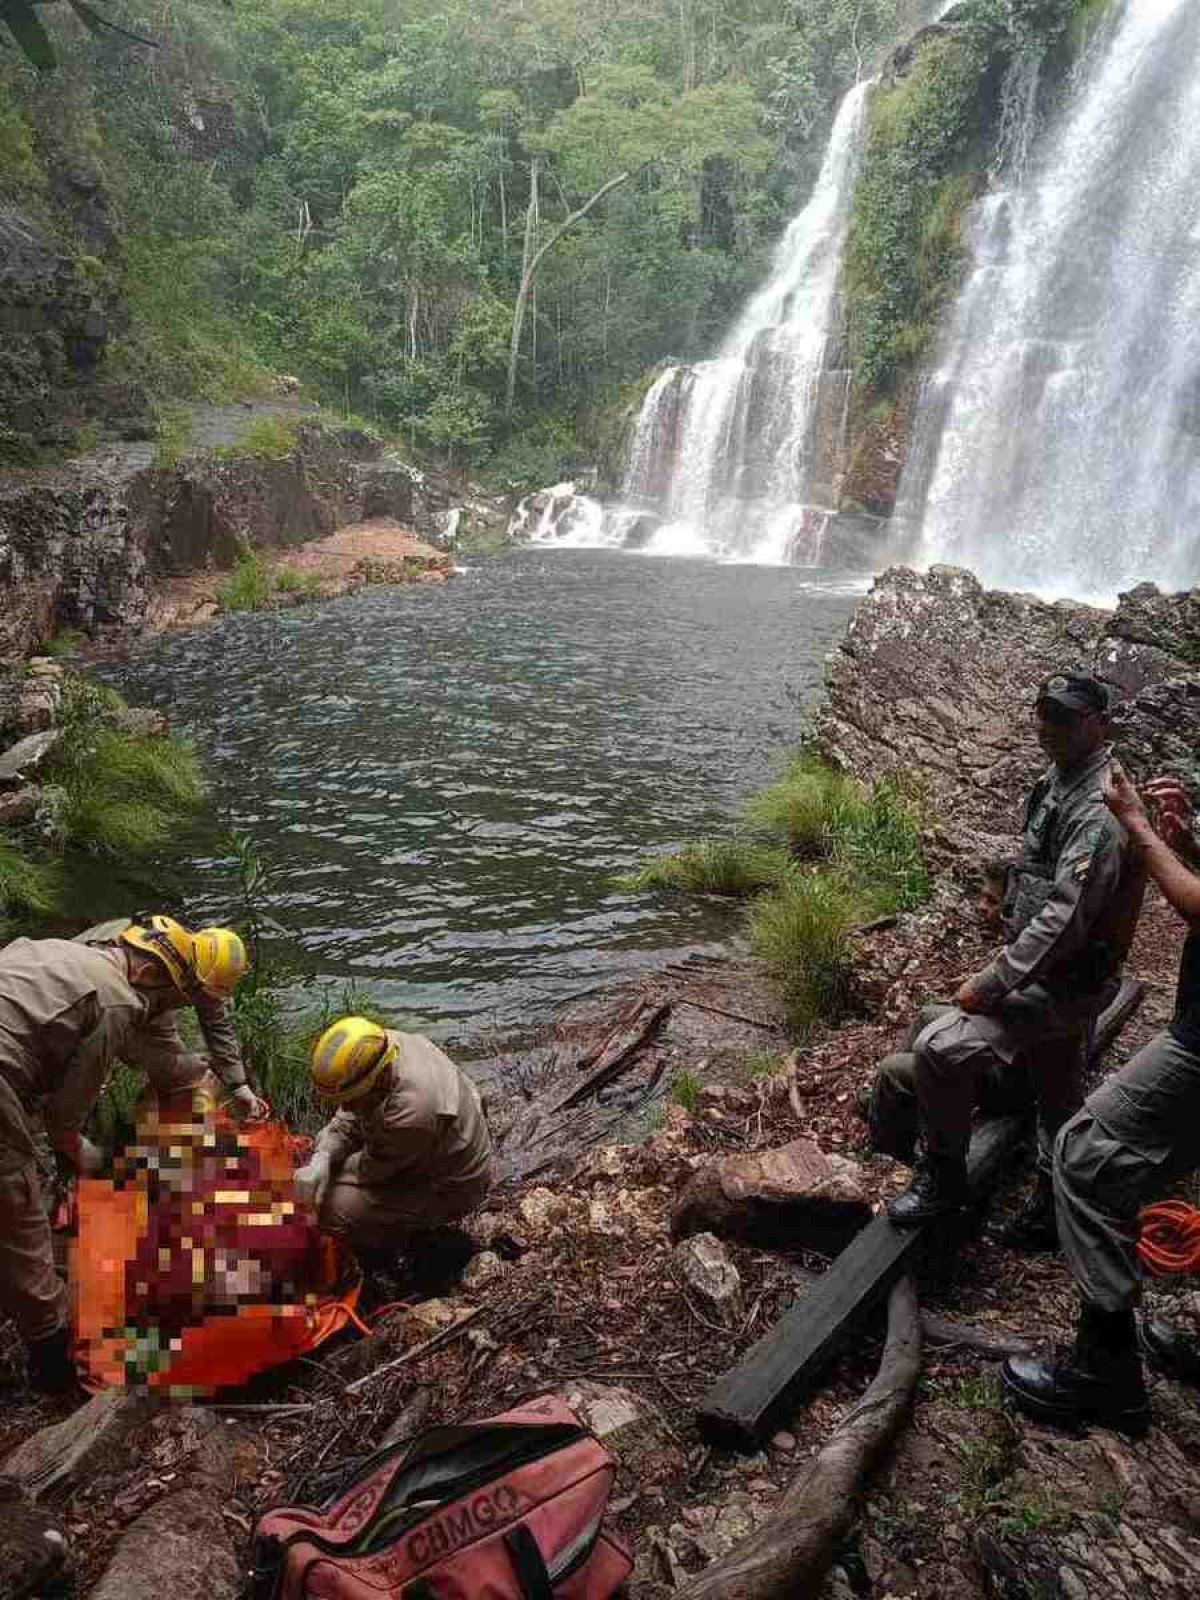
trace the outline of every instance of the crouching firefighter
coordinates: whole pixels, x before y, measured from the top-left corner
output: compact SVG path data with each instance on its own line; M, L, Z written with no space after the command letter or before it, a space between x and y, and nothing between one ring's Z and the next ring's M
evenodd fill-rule
M1124 828L1105 806L1103 791L1111 760L1107 689L1092 675L1064 671L1043 682L1033 707L1038 741L1053 764L1032 790L1025 809L1022 856L1009 875L1004 914L1006 943L985 969L962 983L953 1008L928 1024L913 1041L915 1089L924 1148L912 1185L887 1204L892 1222L908 1226L957 1212L968 1204L966 1158L973 1111L981 1104L988 1083L1025 1073L1037 1110L1039 1176L1030 1204L1007 1241L1027 1246L1053 1244L1052 1155L1057 1132L1082 1103L1082 1079L1087 1040L1095 1018L1112 996L1133 936L1144 890L1144 869L1129 847Z
M457 1222L482 1205L495 1179L490 1135L475 1085L437 1046L421 1035L386 1030L361 1017L345 1017L331 1026L316 1040L311 1059L312 1084L321 1099L340 1108L318 1137L313 1157L295 1175L296 1195L316 1209L321 1227L344 1237L366 1266L415 1250L423 1233Z
M193 935L167 917L128 927L114 942L93 945L65 939L18 939L0 950L0 1314L10 1316L26 1345L28 1381L42 1390L64 1390L73 1387L66 1289L56 1272L35 1147L39 1111L60 1167L80 1174L98 1171L103 1157L81 1131L113 1068L120 1061L145 1069L153 1082L175 1088L203 1073L204 1061L184 1050L173 1013L187 1004L227 999L246 967L245 952L237 935L220 928ZM249 1089L236 1098L236 1110L254 1114L261 1104Z

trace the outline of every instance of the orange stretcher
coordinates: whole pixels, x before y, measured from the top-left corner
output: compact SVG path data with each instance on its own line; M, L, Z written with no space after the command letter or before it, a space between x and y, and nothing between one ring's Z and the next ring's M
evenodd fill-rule
M362 1283L338 1241L313 1229L313 1243L303 1297L295 1303L236 1303L182 1327L155 1351L152 1371L138 1361L138 1341L144 1337L130 1303L130 1266L145 1249L151 1209L146 1187L135 1182L122 1185L103 1179L82 1179L78 1187L78 1229L69 1258L75 1315L76 1359L83 1382L93 1388L142 1383L151 1390L178 1397L193 1397L239 1386L255 1375L312 1351L350 1323L364 1327L355 1310ZM205 1132L235 1132L240 1149L253 1152L263 1181L273 1193L290 1197L294 1160L293 1140L281 1122L268 1121L235 1127L211 1102L198 1108ZM234 1213L237 1228L253 1229L258 1217ZM218 1205L236 1204L238 1197L216 1195Z

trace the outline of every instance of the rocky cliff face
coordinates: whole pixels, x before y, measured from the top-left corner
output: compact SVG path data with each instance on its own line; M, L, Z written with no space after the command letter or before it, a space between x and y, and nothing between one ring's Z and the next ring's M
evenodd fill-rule
M1033 733L1032 707L1038 682L1056 670L1083 663L1113 687L1118 700L1113 719L1117 751L1135 776L1169 768L1197 784L1200 743L1200 594L1163 595L1150 584L1124 595L1115 614L1069 601L1047 603L1029 595L988 591L966 570L937 566L925 574L893 567L878 579L827 667L828 699L817 717L817 741L830 760L862 777L908 774L923 786L934 838L979 854L1017 832L1019 796L1046 764Z
M293 451L281 458L193 456L168 470L133 464L117 453L88 458L27 481L0 485L0 659L29 654L62 628L137 630L144 623L154 581L202 568L228 568L246 543L271 549L301 544L363 517L393 517L430 539L444 532L447 494L404 462L384 455L380 441L358 430L304 426Z

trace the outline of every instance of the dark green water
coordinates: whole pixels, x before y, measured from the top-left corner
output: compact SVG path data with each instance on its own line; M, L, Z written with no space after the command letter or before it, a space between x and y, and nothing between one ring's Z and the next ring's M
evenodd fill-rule
M823 658L845 625L860 588L841 574L643 558L611 551L518 552L476 564L443 588L376 589L348 599L269 615L231 617L211 627L158 640L111 675L133 701L168 708L175 727L189 729L210 758L218 808L254 837L268 872L264 907L283 929L278 943L313 976L366 984L385 1008L451 1039L543 1021L566 1001L725 937L733 926L724 907L617 891L611 879L649 854L728 827L740 798L769 775L772 755L796 737L800 704L819 692ZM227 913L234 884L229 862L203 853L184 865L189 916L215 918Z

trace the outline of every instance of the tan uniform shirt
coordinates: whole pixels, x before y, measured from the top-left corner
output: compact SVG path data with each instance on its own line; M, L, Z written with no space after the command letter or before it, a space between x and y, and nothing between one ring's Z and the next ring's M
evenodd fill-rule
M400 1047L391 1069L391 1089L377 1106L359 1113L351 1107L340 1109L318 1138L317 1149L329 1155L336 1175L338 1168L364 1185L411 1187L425 1183L443 1190L476 1184L491 1169L491 1140L478 1094L470 1079L435 1045L422 1035L391 1032L388 1037Z
M226 1089L233 1091L247 1082L243 1061L228 1002L201 995L193 1003L209 1055L211 1067ZM131 918L121 917L89 928L75 937L78 942L93 945L115 944L120 933L131 924Z
M26 1156L33 1154L24 1115L38 1100L44 1102L45 1122L53 1140L80 1130L118 1060L142 1067L152 1078L177 1071L186 1054L171 1011L154 1012L148 997L130 985L120 951L84 945L72 940L21 938L0 949L0 1141L14 1145Z

